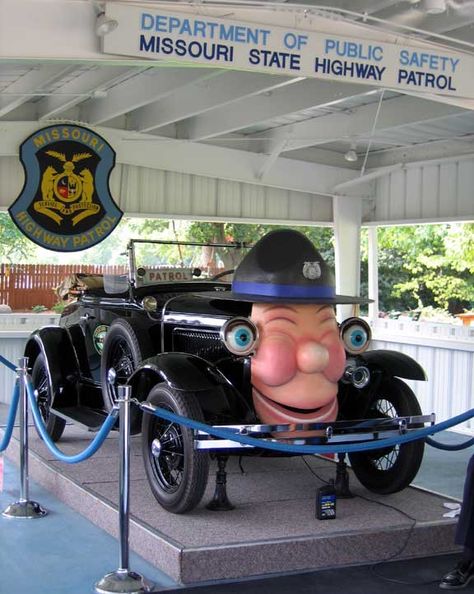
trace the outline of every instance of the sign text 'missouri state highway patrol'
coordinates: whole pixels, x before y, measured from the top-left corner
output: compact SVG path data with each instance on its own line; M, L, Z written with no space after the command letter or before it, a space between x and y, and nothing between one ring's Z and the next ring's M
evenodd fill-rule
M171 13L157 9L107 3L107 15L118 21L118 27L104 38L103 52L164 60L175 60L226 68L252 70L270 73L362 83L408 91L435 93L459 97L474 98L474 57L465 53L448 51L436 45L421 47L385 43L359 38L351 38L298 29L289 29L279 26L259 24L178 12Z

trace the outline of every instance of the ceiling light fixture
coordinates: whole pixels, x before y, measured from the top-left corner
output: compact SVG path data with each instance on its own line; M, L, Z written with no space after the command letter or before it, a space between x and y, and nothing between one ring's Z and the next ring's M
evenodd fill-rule
M117 21L106 16L104 12L100 12L97 17L95 28L96 35L101 37L106 35L116 29L118 25Z
M444 13L446 10L446 0L424 0L424 9L427 14L435 15Z
M356 150L356 145L355 143L351 143L350 148L344 155L344 159L349 162L355 162L358 160L358 156Z

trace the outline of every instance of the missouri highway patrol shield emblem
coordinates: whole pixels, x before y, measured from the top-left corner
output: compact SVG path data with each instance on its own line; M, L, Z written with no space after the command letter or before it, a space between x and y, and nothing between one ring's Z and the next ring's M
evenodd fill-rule
M25 140L20 147L20 158L25 170L25 183L21 193L9 210L10 215L17 226L29 239L41 246L54 251L67 252L80 251L97 244L107 237L118 224L123 213L114 202L109 189L109 176L115 164L115 152L103 138L91 130L80 126L64 124L40 129Z

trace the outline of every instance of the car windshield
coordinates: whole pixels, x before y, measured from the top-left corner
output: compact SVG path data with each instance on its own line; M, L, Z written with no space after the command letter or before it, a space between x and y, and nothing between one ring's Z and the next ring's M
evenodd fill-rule
M128 250L130 277L137 287L165 282L177 282L218 278L224 281L231 281L233 271L238 265L250 246L234 243L215 243L158 241L133 239L129 241ZM119 278L117 282L117 288L124 286Z

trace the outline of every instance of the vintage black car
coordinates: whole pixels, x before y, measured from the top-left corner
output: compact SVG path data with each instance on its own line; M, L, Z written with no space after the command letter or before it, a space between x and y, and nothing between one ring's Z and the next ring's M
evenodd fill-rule
M260 424L252 404L250 378L251 347L236 347L234 338L235 328L247 328L252 342L256 335L255 327L249 319L250 304L199 296L201 292L228 290L230 285L219 277L204 279L201 269L152 269L137 265L137 249L146 244L159 248L171 242L131 240L128 247L129 272L125 275L108 278L81 276L77 298L65 307L58 327L45 327L34 332L28 341L25 352L32 370L32 379L41 412L52 440L59 440L69 420L94 430L99 428L116 400L116 384L131 383L134 398L214 426L242 426L242 433L273 439L278 428ZM403 431L426 422L413 391L400 379L425 380L424 371L417 362L400 352L369 350L370 326L362 319L352 318L339 325L347 354L346 370L339 384L339 415L337 423L321 424L322 435L315 442L330 443L378 438L388 431ZM182 513L193 509L202 498L208 480L210 456L222 463L230 455L269 455L260 448L241 448L224 440L208 439L183 426L143 412L137 407L132 408L132 432L142 432L144 464L153 493L160 504L171 512ZM349 453L349 459L356 476L365 487L376 493L391 493L405 488L415 477L423 456L423 441L415 441L390 448ZM350 339L356 329L357 342Z

